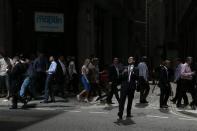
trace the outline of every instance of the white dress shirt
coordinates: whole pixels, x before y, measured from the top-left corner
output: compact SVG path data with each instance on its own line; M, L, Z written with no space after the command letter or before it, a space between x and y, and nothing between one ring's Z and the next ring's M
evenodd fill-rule
M128 82L130 82L132 71L133 73L134 65L129 65L128 68Z
M7 75L8 65L3 57L1 58L0 59L0 76L4 76ZM8 58L10 62L11 65L13 65L13 61L9 58Z

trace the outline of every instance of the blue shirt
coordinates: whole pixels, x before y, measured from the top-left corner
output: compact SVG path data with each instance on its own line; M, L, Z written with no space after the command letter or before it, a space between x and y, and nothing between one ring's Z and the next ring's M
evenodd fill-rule
M55 61L52 61L48 70L47 73L50 74L50 75L55 73L56 72L57 64Z
M181 76L181 72L182 64L180 64L176 67L175 72L175 81L179 80Z
M139 76L143 77L147 82L148 80L148 68L145 62L140 62L138 65L139 72Z

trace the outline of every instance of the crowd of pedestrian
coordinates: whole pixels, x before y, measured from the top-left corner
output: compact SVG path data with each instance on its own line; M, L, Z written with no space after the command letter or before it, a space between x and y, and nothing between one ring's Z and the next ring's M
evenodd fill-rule
M63 55L55 56L49 56L49 60L43 53L38 53L36 58L33 54L31 57L26 57L22 55L15 55L12 59L0 52L0 93L1 97L5 97L11 101L11 105L10 109L16 109L19 101L23 103L23 108L28 104L26 103L32 99L39 99L43 95L41 103L55 102L55 95L59 95L64 98L66 97L65 92L66 90L70 91L74 93L78 93L78 75L77 70L75 64L75 57L69 57L68 56L66 60Z
M30 99L37 99L43 95L41 103L55 102L55 96L59 95L64 98L66 97L65 91L72 92L76 97L79 102L86 102L97 101L104 102L108 104L113 104L112 98L114 94L119 106L118 118L122 119L126 98L128 98L127 111L127 117L131 117L131 109L134 96L136 91L140 93L139 103L144 104L150 103L147 99L150 91L150 83L152 71L150 70L150 66L148 58L145 55L138 60L132 56L128 58L128 63L125 65L121 63L117 57L113 58L112 64L105 66L101 70L100 67L99 58L93 56L86 59L81 67L81 72L77 70L75 59L74 57L65 57L61 55L57 56L49 56L49 59L42 53L38 53L36 58L33 54L29 58L22 55L17 55L11 59L11 58L0 52L0 96L11 100L12 104L10 109L16 109L19 101L23 103L25 107ZM177 86L174 98L170 100L179 108L183 108L190 105L192 109L196 109L197 103L197 81L196 72L197 68L193 61L192 57L188 57L184 60L177 58L174 62L166 59L162 61L158 67L154 69L154 82L160 89L160 108L168 108L168 102L170 95L173 96L173 90L172 92L171 82L175 82ZM190 93L192 97L190 104L186 93ZM183 98L184 103L181 102Z
M136 58L132 57L128 57L128 63L126 66L119 62L119 58L114 58L112 64L108 66L107 73L108 79L106 79L106 83L108 83L104 85L109 88L105 93L106 98L105 100L107 104L113 104L112 98L114 94L116 99L119 104L119 109L118 116L121 120L125 105L126 98L128 98L127 111L127 117L131 117L131 109L134 96L137 90L140 94L139 103L143 104L147 104L149 103L147 99L150 91L150 87L149 82L151 78L150 74L152 74L150 67L148 63L148 59L146 56L142 56L137 62ZM161 109L166 109L169 107L168 103L170 96L173 96L173 90L171 84L172 82L176 83L177 87L176 88L176 92L174 98L170 100L179 108L184 108L190 105L192 109L196 110L197 103L196 99L197 97L197 93L196 66L193 62L192 57L188 57L184 60L178 58L174 60L170 60L166 59L162 60L159 66L154 69L154 80L153 80L160 90L160 99L159 101ZM86 102L90 101L91 92L94 91L98 97L98 98L102 98L102 91L100 87L100 80L102 77L102 71L99 73L98 58L93 58L91 59L86 59L83 66L82 65L81 74L82 74L81 79L84 89L78 96L77 94L77 98L80 102L82 99ZM187 93L190 93L192 97L192 100L189 104ZM182 103L182 99L184 99L184 103Z

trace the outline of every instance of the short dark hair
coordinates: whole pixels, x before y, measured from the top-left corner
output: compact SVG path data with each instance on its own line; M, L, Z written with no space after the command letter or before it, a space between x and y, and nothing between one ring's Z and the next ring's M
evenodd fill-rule
M187 56L189 57L186 57L186 62L187 62L193 59L191 56Z
M142 56L140 59L141 62L145 62L147 60L147 56Z

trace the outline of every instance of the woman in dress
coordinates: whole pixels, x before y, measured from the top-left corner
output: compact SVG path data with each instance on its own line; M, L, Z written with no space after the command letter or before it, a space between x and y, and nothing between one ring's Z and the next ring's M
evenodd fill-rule
M83 66L82 65L81 72L81 79L84 89L82 92L77 95L77 98L79 102L83 96L85 97L84 101L87 102L89 102L88 98L90 89L90 86L89 81L87 76L88 76L89 71L88 66L90 63L90 59L86 59Z

